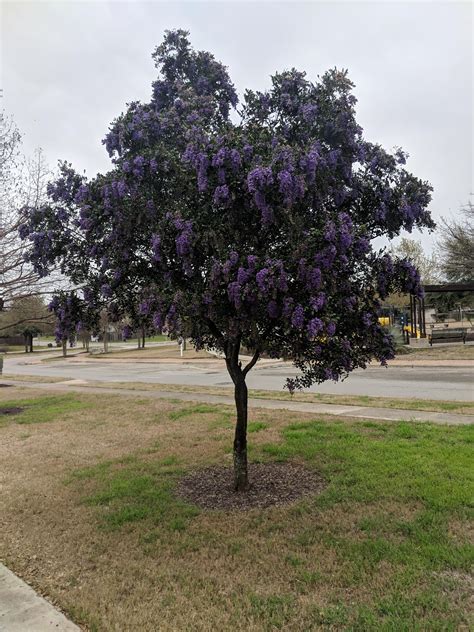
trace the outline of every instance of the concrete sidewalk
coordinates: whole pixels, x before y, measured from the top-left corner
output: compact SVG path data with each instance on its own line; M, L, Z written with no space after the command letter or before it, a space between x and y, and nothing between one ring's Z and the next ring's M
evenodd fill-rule
M50 603L40 596L28 585L3 565L0 563L0 632L80 632L80 628L70 621Z
M415 422L428 422L440 425L474 425L474 415L420 411L401 409L317 403L294 402L285 400L254 398L249 398L249 407L291 411L313 414L321 414L374 420L389 421L405 420ZM87 393L107 393L122 396L141 397L148 397L154 399L166 398L187 401L235 405L233 397L226 395L213 395L205 393L193 392L167 391L165 385L163 389L149 390L130 389L122 388L85 386L86 382L79 380L70 380L66 382L47 383L25 382L9 380L2 380L3 383L30 388L43 389L49 391L73 391Z

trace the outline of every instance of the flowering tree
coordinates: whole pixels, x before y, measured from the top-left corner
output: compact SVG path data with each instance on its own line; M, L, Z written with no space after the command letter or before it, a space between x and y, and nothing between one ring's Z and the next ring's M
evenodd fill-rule
M434 225L427 210L431 188L404 169L406 155L399 149L392 154L365 140L355 119L353 87L345 72L331 70L314 83L296 70L275 74L268 92L246 91L241 106L226 70L210 53L193 50L184 31L169 32L152 56L160 72L149 103L132 103L112 124L104 142L113 164L111 171L88 182L64 164L61 177L50 187L51 203L33 214L21 231L32 243L31 260L44 275L56 261L73 281L91 285L117 307L125 297L141 297L140 313L152 317L155 328L191 339L197 348L220 348L235 387L237 418L234 442L235 489L247 488L247 375L262 355L291 358L301 374L286 382L290 391L326 380L336 380L375 358L383 363L393 355L393 342L377 322L380 301L391 291L421 292L418 273L407 260L393 260L387 252L374 250L370 241L379 236L395 237L402 230ZM240 357L243 347L252 358L244 365Z
M83 308L82 302L75 292L65 292L63 291L56 294L48 305L48 309L56 315L56 325L54 333L57 342L61 343L63 356L66 357L67 353L67 344L68 340L72 344L75 339L77 331L81 328L81 320Z

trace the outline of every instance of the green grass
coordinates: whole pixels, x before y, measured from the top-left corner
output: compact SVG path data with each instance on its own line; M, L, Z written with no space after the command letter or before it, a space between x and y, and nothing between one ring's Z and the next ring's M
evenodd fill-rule
M69 517L67 538L78 545L71 548L59 537L59 580L66 566L74 577L84 558L95 561L87 580L101 596L96 598L83 583L80 591L70 584L67 597L55 596L67 611L73 602L80 610L72 611L77 621L86 620L91 629L121 629L130 622L119 617L130 616L136 629L151 629L163 615L166 629L188 630L196 620L208 621L212 629L370 632L453 631L471 628L468 602L474 551L469 535L474 515L473 426L440 426L429 424L314 418L284 411L261 411L248 422L250 462L296 462L316 470L328 484L322 492L286 506L242 512L206 511L179 499L174 492L181 475L210 464L232 464L224 450L232 448L232 406L141 399L139 416L136 401L105 394L97 411L86 414L93 436L85 435L80 442L68 423L55 435L53 425L47 431L56 452L64 454L64 461L47 459L34 475L50 490L54 478L62 493L44 494L49 522L24 521L24 510L14 502L10 514L31 529L30 547L49 553L49 533L44 524L52 524L58 533L63 533L65 515ZM1 407L23 406L36 422L63 419L97 399L72 394L3 401ZM25 445L25 460L31 453L39 428L31 426L20 431L11 427L19 455ZM107 607L121 586L124 609L116 612ZM150 612L150 628L138 625L133 617L144 609ZM40 464L51 448L43 445L34 462ZM179 612L190 613L189 618L172 627ZM123 428L117 421L118 410L130 421ZM89 467L75 469L80 454ZM36 500L38 485L34 485L29 493ZM75 439L73 454L68 454L68 445Z
M155 539L154 527L170 531L180 531L185 530L190 519L198 513L197 509L176 498L172 493L177 477L184 472L176 457L171 456L151 462L144 462L133 456L128 458L102 462L93 467L76 471L66 482L79 481L93 481L92 491L82 497L83 502L99 509L99 523L102 528L115 530L134 522L147 521L150 528L144 537L148 543Z
M361 516L354 531L338 523L331 524L323 531L309 529L300 532L296 527L292 540L297 549L309 549L319 540L336 552L341 564L346 568L345 580L350 584L366 581L368 577L377 573L382 564L394 569L390 589L371 604L340 608L321 615L320 624L337 624L348 630L456 630L465 620L460 612L454 612L446 595L446 579L442 579L444 573L469 574L474 562L474 547L466 540L454 539L449 533L450 521L457 520L466 525L473 516L474 486L473 453L474 427L440 427L402 422L390 425L371 422L350 426L342 422L328 423L315 421L290 425L283 433L285 441L281 444L269 444L262 447L262 455L281 461L303 458L307 463L321 471L331 484L308 511L326 512L342 506L349 516L358 505ZM419 507L414 516L405 517L385 510L392 503ZM364 516L363 506L380 505L380 511Z
M192 404L192 405L179 409L170 413L169 418L172 420L177 420L185 418L190 417L197 414L202 414L215 413L220 411L222 407L218 405L206 404Z
M89 404L73 394L67 394L65 395L43 396L32 399L20 399L16 400L2 401L0 405L0 427L8 425L9 423L26 424L44 423L62 419L66 415L86 408L90 408L92 404ZM1 415L1 411L9 408L22 408L22 411L14 414Z
M249 422L248 427L248 431L249 433L253 433L258 432L267 428L268 428L268 424L264 422L260 422L256 421L258 422Z

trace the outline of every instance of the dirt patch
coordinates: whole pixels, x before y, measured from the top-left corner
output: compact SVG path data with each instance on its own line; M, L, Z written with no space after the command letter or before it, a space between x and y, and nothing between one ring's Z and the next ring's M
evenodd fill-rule
M7 407L3 408L0 408L0 415L11 415L20 413L24 411L24 408L20 407Z
M235 492L233 488L233 468L215 466L195 471L181 479L177 489L177 494L184 499L205 509L234 510L246 511L255 508L263 508L288 504L293 502L304 496L321 493L326 486L325 481L316 473L300 465L280 463L256 464L249 465L250 488L245 492Z

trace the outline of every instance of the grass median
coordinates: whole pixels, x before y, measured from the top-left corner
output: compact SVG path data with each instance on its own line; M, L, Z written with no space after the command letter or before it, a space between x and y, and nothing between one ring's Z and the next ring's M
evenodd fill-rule
M255 399L267 399L279 401L287 401L319 404L330 404L346 406L371 407L397 409L409 411L446 412L465 415L474 414L474 402L464 401L438 400L411 398L398 398L328 394L307 392L291 394L287 391L276 391L249 389L249 397ZM233 396L233 388L221 387L213 387L172 384L153 384L142 382L114 382L85 380L81 383L81 387L127 390L140 392L191 393L214 396ZM19 382L57 383L74 379L65 377L41 377L7 374L3 376L6 380L13 380Z
M457 630L470 627L469 596L471 592L473 475L471 467L473 428L353 420L269 410L251 410L250 463L301 465L325 479L324 490L287 505L247 511L208 511L180 498L175 491L182 477L208 466L231 465L233 407L141 397L90 393L52 393L14 387L0 391L0 409L16 408L22 411L5 415L0 430L0 470L3 480L2 559L13 569L90 630L275 630Z

